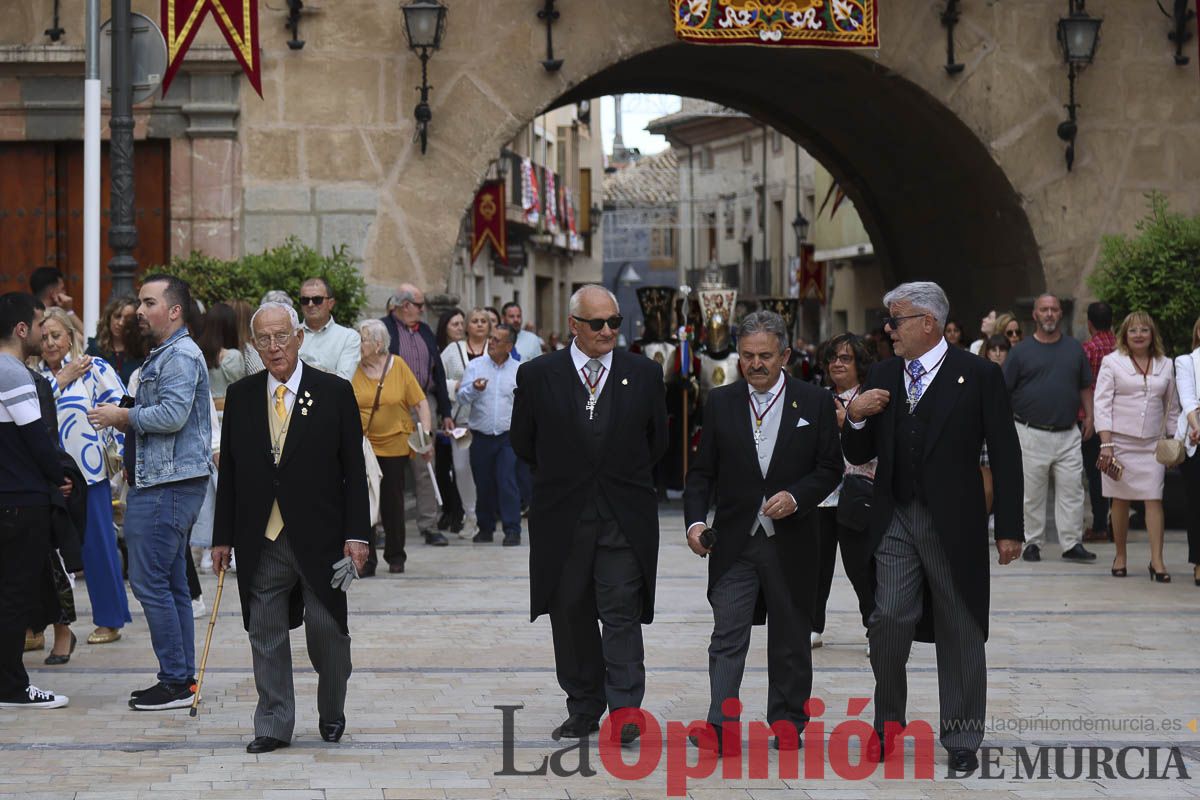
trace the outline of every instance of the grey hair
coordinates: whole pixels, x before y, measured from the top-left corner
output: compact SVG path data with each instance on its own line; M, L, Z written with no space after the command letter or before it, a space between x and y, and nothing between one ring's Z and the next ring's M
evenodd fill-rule
M286 312L289 318L293 332L300 329L301 325L297 313L291 304L273 301L265 301L258 308L251 317L250 322L250 327L251 335L254 335L254 323L258 316L265 311L274 310L281 310Z
M291 306L295 304L287 293L281 290L271 290L263 295L260 304L264 305L268 303L274 303L285 304Z
M570 315L574 316L578 316L580 309L583 294L588 291L593 290L598 290L604 292L611 300L619 315L620 309L619 303L616 297L610 290L603 286L598 284L586 284L575 291L570 298L568 309Z
M508 333L509 343L515 345L519 334L519 331L517 327L504 323L500 323L494 327L494 330L506 331Z
M763 333L776 336L779 341L781 353L788 348L790 344L787 326L781 315L771 311L762 310L747 314L740 322L738 330L739 337Z
M389 298L387 305L388 309L396 308L401 306L408 302L415 301L416 295L412 290L400 290Z
M949 313L949 302L942 288L937 283L926 281L902 283L883 296L883 305L889 308L897 302L908 301L914 308L931 314L940 328L944 327Z
M366 319L357 326L357 331L362 339L378 345L381 351L387 350L390 345L390 335L385 325L381 320L375 319Z

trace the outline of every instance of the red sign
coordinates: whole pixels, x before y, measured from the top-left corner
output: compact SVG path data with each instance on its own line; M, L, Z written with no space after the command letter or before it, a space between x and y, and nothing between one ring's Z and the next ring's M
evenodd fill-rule
M473 205L472 217L473 227L471 257L474 262L485 243L490 242L497 257L504 264L508 264L505 205L505 183L501 181L491 181L483 184L477 193Z
M168 48L168 64L163 81L163 94L165 95L201 25L210 12L241 65L256 92L262 97L257 0L161 0L161 26Z

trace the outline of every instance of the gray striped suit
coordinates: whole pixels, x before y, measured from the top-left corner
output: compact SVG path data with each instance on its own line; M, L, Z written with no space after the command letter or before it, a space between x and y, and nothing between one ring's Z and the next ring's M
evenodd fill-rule
M275 542L265 541L253 582L249 628L255 680L259 698L254 717L255 735L272 737L286 742L291 740L295 723L295 706L289 625L289 596L299 582L304 595L304 626L309 657L318 675L318 709L321 720L332 722L343 718L347 684L351 671L350 636L342 631L337 621L316 595L302 573L285 529Z

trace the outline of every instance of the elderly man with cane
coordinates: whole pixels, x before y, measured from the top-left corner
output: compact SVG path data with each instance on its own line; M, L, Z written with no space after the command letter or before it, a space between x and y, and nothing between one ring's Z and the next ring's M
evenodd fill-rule
M259 702L254 715L255 739L246 747L249 753L267 753L291 744L295 714L289 629L304 624L309 656L318 675L319 732L326 742L339 742L345 728L344 706L351 664L345 590L368 557L369 507L360 415L351 384L336 376L303 365L298 356L304 333L292 306L265 302L251 319L252 340L267 369L231 385L226 398L214 533L213 564L218 574L228 566L232 548L236 547L239 566L237 574L245 627L249 633Z

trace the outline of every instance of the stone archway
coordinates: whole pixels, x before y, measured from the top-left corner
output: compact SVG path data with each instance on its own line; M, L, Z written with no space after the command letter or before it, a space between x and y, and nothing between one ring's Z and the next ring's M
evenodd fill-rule
M1112 0L1089 11L1105 15L1102 49L1079 83L1080 132L1074 172L1067 172L1055 128L1063 118L1067 76L1054 38L1060 4L1029 0L968 4L954 33L962 74L945 73L945 32L938 22L941 0L889 0L881 14L881 49L868 53L684 46L675 43L667 0L616 0L567 4L554 30L556 54L566 59L561 72L543 71L544 33L528 0L454 0L445 44L429 63L434 119L426 156L413 144L411 111L420 64L405 48L394 0L351 4L309 26L306 49L294 54L283 47L284 34L264 43L264 79L268 100L244 99L239 134L244 175L244 221L274 236L289 223L308 231L351 221L368 229L361 253L369 279L383 287L408 278L436 288L449 270L460 220L491 159L527 122L558 101L601 91L652 89L707 97L745 109L805 143L849 188L894 279L926 275L944 280L952 291L982 306L1046 288L1067 296L1086 297L1085 277L1095 263L1103 234L1133 230L1148 189L1163 191L1182 212L1200 211L1200 85L1193 70L1174 67L1170 44L1129 1ZM340 187L351 191L335 204L322 203Z

